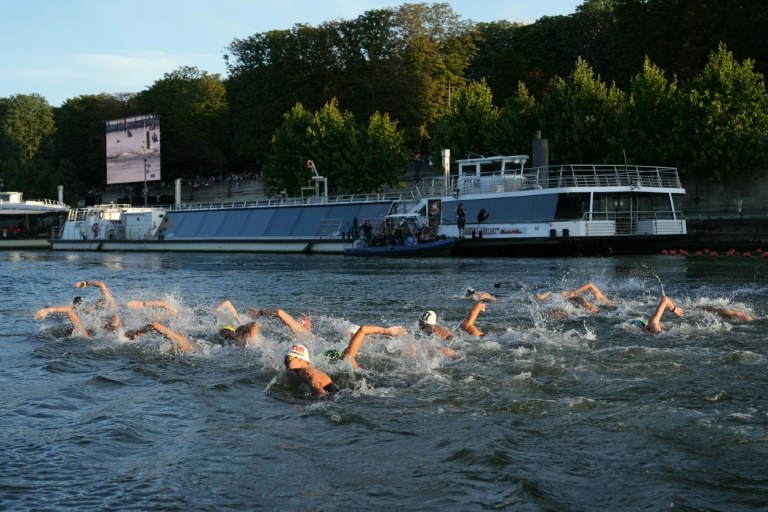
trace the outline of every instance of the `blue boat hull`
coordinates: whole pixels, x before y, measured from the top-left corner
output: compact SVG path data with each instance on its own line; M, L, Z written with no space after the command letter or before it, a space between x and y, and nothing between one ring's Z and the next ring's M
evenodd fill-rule
M456 238L447 238L430 242L413 245L377 246L363 246L348 248L344 248L344 256L365 257L431 257L448 256L458 241Z

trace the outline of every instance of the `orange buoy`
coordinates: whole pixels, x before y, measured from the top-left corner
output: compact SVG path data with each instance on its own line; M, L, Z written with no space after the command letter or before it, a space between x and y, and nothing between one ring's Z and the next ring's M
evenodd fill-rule
M705 249L704 252L705 254L709 254L711 252L707 249Z
M763 252L762 255L763 258L768 258L768 252Z
M751 253L748 251L747 251L742 255L745 257L751 257Z
M700 251L696 251L695 256L702 256L702 252Z
M677 254L678 253L674 250L670 250L672 251L669 251L669 255L672 255L673 256Z
M668 251L664 249L662 250L661 251L661 255L668 255Z
M718 255L718 253L714 251L713 250L710 254L710 256L715 257L719 256Z

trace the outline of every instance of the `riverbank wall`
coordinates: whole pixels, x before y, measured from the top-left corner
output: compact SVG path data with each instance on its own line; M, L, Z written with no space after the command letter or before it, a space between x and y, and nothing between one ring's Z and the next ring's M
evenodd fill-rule
M691 252L698 250L723 251L734 249L738 252L753 251L759 249L768 250L768 213L749 215L725 215L689 216L687 220L688 233L693 236L689 246L683 248Z

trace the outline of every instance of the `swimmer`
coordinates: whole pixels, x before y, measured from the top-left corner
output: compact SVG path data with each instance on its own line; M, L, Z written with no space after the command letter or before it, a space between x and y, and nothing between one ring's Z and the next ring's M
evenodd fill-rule
M179 317L178 309L171 305L168 301L162 300L157 300L153 301L130 301L125 305L129 308L136 309L153 307L165 309L169 314L175 318Z
M66 314L71 324L70 335L78 335L88 338L92 336L84 326L80 317L80 313L89 314L95 314L102 309L108 303L106 299L99 299L94 307L85 307L82 297L74 297L72 306L65 306L47 307L40 310L35 314L34 318L40 320L44 319L49 315L53 313L61 313ZM120 325L120 316L115 310L110 317L102 318L101 323L101 328L107 331L114 331L118 329ZM112 295L107 291L110 300ZM77 286L82 288L84 286Z
M359 368L355 358L366 336L377 334L391 336L400 336L406 334L406 330L401 326L381 327L377 326L365 325L360 327L352 337L347 348L343 351L340 359L348 359L354 369Z
M436 315L434 311L427 311L419 318L419 326L422 331L429 334L433 334L444 340L452 339L452 332L440 326L436 325ZM461 358L461 354L447 347L441 347L440 349L444 356L450 359L457 359ZM430 357L435 354L430 353Z
M229 300L225 300L216 310L213 316L218 317L218 313L222 311L227 311L234 317L238 324L236 328L230 325L226 325L220 328L218 332L220 337L227 341L232 341L241 346L245 346L250 341L254 340L258 334L260 326L259 322L245 322L241 319L236 310Z
M72 306L59 306L57 307L48 307L40 310L35 314L34 318L38 320L44 320L49 314L56 313L61 313L66 314L71 324L70 334L77 335L87 338L91 337L83 325L81 320L74 307Z
M452 333L449 329L436 325L436 314L432 311L428 311L423 314L419 320L419 326L422 331L433 334L445 340L452 338ZM482 337L483 333L474 325L477 317L481 311L485 311L486 307L483 302L478 301L460 325L461 329L469 334Z
M477 301L495 301L498 299L491 294L487 292L478 292L472 288L468 288L466 292L465 298L470 298Z
M78 288L95 287L99 288L105 301L106 307L111 308L117 308L117 304L107 286L103 282L97 281L79 281L74 285Z
M192 341L187 337L172 330L168 327L158 322L153 322L136 330L126 331L125 336L131 340L134 340L144 334L151 331L155 331L161 334L172 343L172 351L175 353L182 352L186 353L192 351Z
M660 324L660 320L664 312L668 310L680 317L684 317L684 310L675 306L671 299L666 296L663 296L660 301L655 311L643 328L649 332L655 334L662 332L662 329Z
M219 329L219 335L223 340L233 342L238 345L245 346L250 341L255 340L259 332L260 324L257 322L248 322L236 328L230 325L225 325Z
M304 345L296 344L289 349L284 358L284 365L289 375L295 375L308 385L315 394L322 397L337 392L339 388L328 375L320 370L310 366L310 362L309 351Z
M755 319L751 316L739 311L728 308L711 306L696 306L695 309L705 310L710 312L715 313L726 319L741 320L739 321L750 322Z
M480 312L487 310L484 302L478 301L473 307L469 314L464 320L460 326L460 328L469 334L475 336L482 336L485 334L475 326L475 322Z
M245 323L241 319L236 310L232 304L229 300L226 300L215 309L214 317L218 317L218 313L222 311L226 311L230 313L237 321L238 325L244 325Z
M263 309L249 308L247 311L250 316L255 319L259 318L262 316L268 316L280 319L295 335L303 334L307 334L314 336L311 332L311 320L307 317L301 317L297 320L281 309Z
M612 305L612 303L593 283L589 282L572 291L565 291L561 292L562 296L580 305L586 309L594 313L598 313L600 310L595 306L589 302L582 296L580 294L587 291L591 292L595 299L604 303L607 305ZM537 294L537 298L540 300L544 300L550 296L552 292L546 292L541 294Z

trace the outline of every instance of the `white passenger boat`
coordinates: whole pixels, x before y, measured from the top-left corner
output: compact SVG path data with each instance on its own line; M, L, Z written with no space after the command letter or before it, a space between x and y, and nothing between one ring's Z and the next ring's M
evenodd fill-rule
M409 214L428 224L434 236L460 239L451 252L455 255L574 255L649 252L681 243L688 239L683 207L685 192L675 168L627 165L566 165L543 167L526 167L527 155L518 155L458 160L458 175L425 178L407 193L329 197L318 185L312 197L272 199L252 202L201 205L181 204L178 184L175 204L166 208L141 208L128 205L100 205L71 211L63 229L53 230L50 246L55 250L181 251L342 253L353 244L355 220L384 218L396 214ZM455 210L460 202L467 209L466 226L463 237L459 232Z
M61 201L45 199L24 200L22 192L0 192L0 249L42 248L49 249L48 234L53 226L61 225L70 208Z

